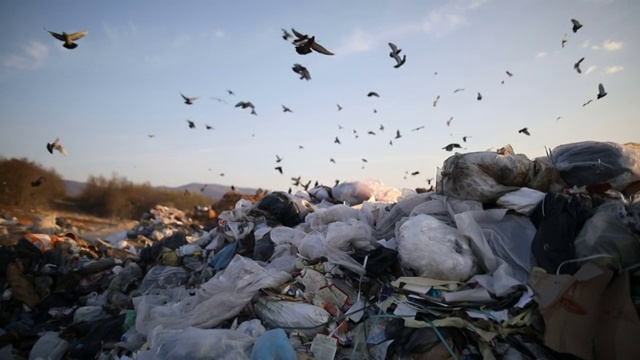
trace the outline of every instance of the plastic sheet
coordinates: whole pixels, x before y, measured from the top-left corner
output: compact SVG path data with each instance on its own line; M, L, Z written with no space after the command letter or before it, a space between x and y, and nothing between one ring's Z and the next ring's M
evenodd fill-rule
M461 281L469 278L477 272L476 261L469 246L468 239L455 228L451 227L428 215L417 215L404 223L399 229L397 236L399 254L401 263L405 266L416 270L420 276L436 279Z
M550 153L550 157L562 177L568 184L578 186L608 183L615 189L622 190L631 183L640 180L640 146L632 145L625 145L609 142L586 141L557 146Z
M149 270L142 281L139 288L140 292L144 294L154 289L163 289L163 288L179 286L188 279L189 275L186 270L180 267L166 266L157 265Z
M270 360L274 359L283 360L296 360L297 356L284 330L280 329L272 329L259 336L253 347L250 359L253 360Z

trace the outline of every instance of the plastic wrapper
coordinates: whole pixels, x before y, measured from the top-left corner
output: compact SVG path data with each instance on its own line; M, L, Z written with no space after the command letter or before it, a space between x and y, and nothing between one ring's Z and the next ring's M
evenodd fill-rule
M237 331L225 329L203 329L188 327L182 330L166 330L160 327L151 334L150 350L138 354L138 360L180 360L184 359L197 360L213 359L232 360L240 360L249 358L254 341L252 337Z
M284 330L280 329L272 329L262 334L256 341L252 350L250 360L270 360L274 359L283 360L296 360L297 356Z
M155 266L149 270L142 281L139 288L140 292L144 294L154 289L163 289L163 288L179 286L187 280L189 276L188 272L181 267L165 266Z
M304 221L305 216L310 212L310 204L305 201L290 195L284 192L271 192L256 203L254 208L260 211L269 220L274 221L285 226L291 227L295 226Z
M625 145L609 142L584 141L557 146L550 153L550 158L563 178L568 184L577 186L602 184L606 183L618 190L622 190L633 182L640 180L640 146L630 144Z
M419 215L410 219L399 227L397 237L401 265L417 270L419 276L442 280L464 281L477 272L476 261L469 245L468 239L455 228L451 227L428 215Z
M243 333L252 337L257 338L263 334L266 330L259 319L253 319L241 323L237 328L236 331Z
M273 328L283 328L287 331L291 331L291 328L300 328L298 331L303 333L308 336L312 336L318 332L321 332L326 326L330 316L328 312L321 308L310 304L287 301L274 301L259 297L254 306L256 313L266 326Z
M383 203L395 203L402 194L400 190L395 188L384 185L380 180L372 179L368 179L360 181L342 183L333 188L332 192L334 199L341 202L345 202L350 205L356 205L371 200Z
M528 216L531 215L537 206L544 198L546 194L537 190L526 188L521 188L521 189L505 194L498 199L496 204L502 207L513 210L517 212Z
M351 207L341 204L335 205L329 208L317 210L306 217L305 222L308 223L313 230L321 231L325 230L330 223L347 221L351 219L357 219L359 215L359 211Z
M492 152L474 152L454 155L445 160L441 172L440 180L437 185L438 194L448 195L464 199L474 200L486 203L494 202L503 195L509 192L517 190L521 187L528 187L545 192L556 182L557 177L554 173L554 169L544 159L530 160L525 154L516 154L502 155Z
M629 227L623 220L625 211L625 207L623 203L619 201L611 201L601 205L595 209L595 213L586 221L583 227L576 237L574 244L577 259L597 255L607 255L604 257L593 259L592 261L607 265L616 270L620 268L625 268L640 263L640 234Z

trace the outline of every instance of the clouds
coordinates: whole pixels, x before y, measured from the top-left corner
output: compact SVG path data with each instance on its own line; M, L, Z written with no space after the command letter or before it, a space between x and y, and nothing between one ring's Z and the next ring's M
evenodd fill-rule
M614 41L607 39L600 45L596 44L592 44L589 40L585 41L582 45L582 48L589 48L592 50L596 50L615 51L619 50L623 48L623 42L621 41Z
M469 11L477 9L488 0L473 0L469 2L463 2L462 5L450 6L448 5L431 11L423 17L416 20L404 22L401 24L392 24L376 29L364 29L360 27L356 27L346 36L343 39L340 46L336 49L336 53L343 55L361 53L371 51L382 45L385 46L389 39L396 41L404 37L416 34L424 34L436 37L441 37L467 24L468 22L464 14Z
M623 71L624 70L624 66L619 65L615 65L613 66L609 66L605 67L605 73L608 74L612 74Z
M49 49L45 44L37 41L33 41L23 46L21 54L11 54L1 58L1 63L3 67L18 70L32 70L44 66L48 57Z

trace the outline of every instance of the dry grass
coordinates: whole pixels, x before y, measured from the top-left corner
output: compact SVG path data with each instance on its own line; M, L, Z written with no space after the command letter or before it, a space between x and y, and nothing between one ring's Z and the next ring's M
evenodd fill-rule
M65 197L65 186L61 177L52 169L46 169L41 165L27 159L10 159L0 158L0 205L9 206L44 208L48 208L53 200ZM40 186L32 186L32 182L36 181L39 177L44 177L45 179Z

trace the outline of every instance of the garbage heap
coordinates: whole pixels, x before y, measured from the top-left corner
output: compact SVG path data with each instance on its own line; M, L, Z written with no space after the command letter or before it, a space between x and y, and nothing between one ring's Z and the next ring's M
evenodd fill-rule
M220 212L217 227L207 233L173 209L157 207L130 232L114 235L110 241L79 239L70 234L39 242L26 236L14 247L1 247L3 287L0 358L5 359L385 359L636 359L640 351L640 195L640 146L609 143L583 142L558 146L546 156L531 160L507 147L495 152L456 154L447 159L438 173L436 191L420 193L388 187L376 180L342 183L333 188L322 186L293 195L271 191L255 203L241 198L232 210Z

